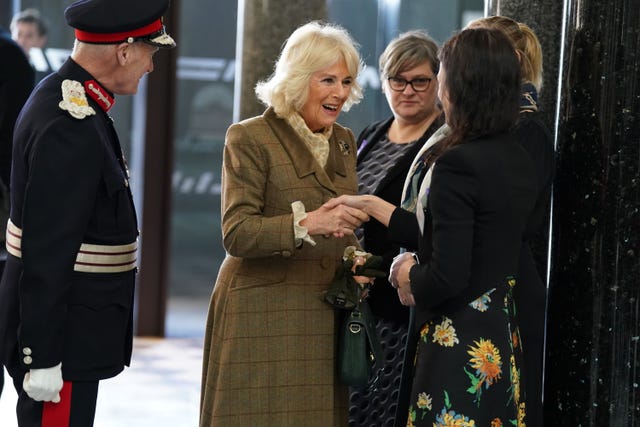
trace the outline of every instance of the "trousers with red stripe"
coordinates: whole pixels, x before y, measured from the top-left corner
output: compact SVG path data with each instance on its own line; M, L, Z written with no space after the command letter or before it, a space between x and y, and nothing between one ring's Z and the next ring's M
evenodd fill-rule
M35 401L26 394L22 388L22 379L17 378L13 381L18 394L17 411L18 427L89 427L93 425L95 415L98 386L98 381L89 381L75 382L65 381L60 394L60 402L56 403Z

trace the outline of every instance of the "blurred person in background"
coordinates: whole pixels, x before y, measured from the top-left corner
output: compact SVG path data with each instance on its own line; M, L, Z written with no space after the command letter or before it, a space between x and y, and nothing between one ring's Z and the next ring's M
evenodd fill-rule
M15 122L21 109L33 88L34 72L22 50L11 38L9 33L0 27L0 56L4 62L0 70L0 226L2 230L0 234L0 278L8 255L5 248L5 235L4 231L9 217L10 202L9 195L13 131ZM1 395L4 383L4 373L0 363L0 393Z
M44 77L53 71L46 54L45 47L47 43L48 25L45 19L37 9L33 8L28 8L14 15L10 24L10 28L12 37L23 50L29 59L36 72L34 81L38 82Z

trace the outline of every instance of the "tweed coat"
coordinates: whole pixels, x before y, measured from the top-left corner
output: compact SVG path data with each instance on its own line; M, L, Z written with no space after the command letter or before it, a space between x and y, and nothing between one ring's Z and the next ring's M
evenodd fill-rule
M323 169L293 128L270 108L263 115L232 125L227 132L223 163L222 186L222 235L227 255L220 268L211 300L205 336L200 426L347 426L347 388L337 383L334 364L336 334L334 309L322 301L322 294L329 286L346 246L356 244L353 236L342 238L314 236L316 247L305 243L298 249L295 243L291 202L303 201L307 212L315 210L330 198L343 194L357 194L355 138L350 130L334 124L327 164Z

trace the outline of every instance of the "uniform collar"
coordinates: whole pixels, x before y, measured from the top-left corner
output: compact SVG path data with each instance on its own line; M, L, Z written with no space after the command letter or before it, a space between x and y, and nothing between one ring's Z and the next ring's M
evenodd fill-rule
M114 104L115 100L111 94L101 85L95 80L88 80L83 82L86 91L90 98L92 98L100 107L105 113L109 111Z
M75 80L79 82L83 85L88 96L106 113L112 108L115 103L114 95L98 82L94 77L71 58L68 58L66 62L63 64L58 73L62 78L67 79Z

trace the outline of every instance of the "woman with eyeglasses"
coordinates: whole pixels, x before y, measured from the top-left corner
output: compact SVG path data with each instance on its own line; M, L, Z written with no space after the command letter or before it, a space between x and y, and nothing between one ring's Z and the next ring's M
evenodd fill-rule
M374 195L396 206L401 204L401 197L406 175L412 162L425 143L444 122L443 115L437 103L438 44L423 31L413 30L400 35L390 42L379 58L379 70L383 91L393 116L367 126L360 134L358 140L357 172L359 181L359 193ZM397 292L386 280L378 279L370 292L369 301L380 335L384 337L382 343L388 365L380 384L390 384L376 392L363 393L352 389L351 404L357 404L360 399L365 399L369 402L386 401L383 397L392 395L397 388L401 367L400 349L407 332L409 310L398 301ZM384 257L384 263L380 268L387 272L394 256L400 252L400 246L390 240L387 225L371 218L357 233L362 247L367 251ZM368 426L382 419L393 418L395 411L395 404L376 406L374 413L375 419L352 419L352 425Z

